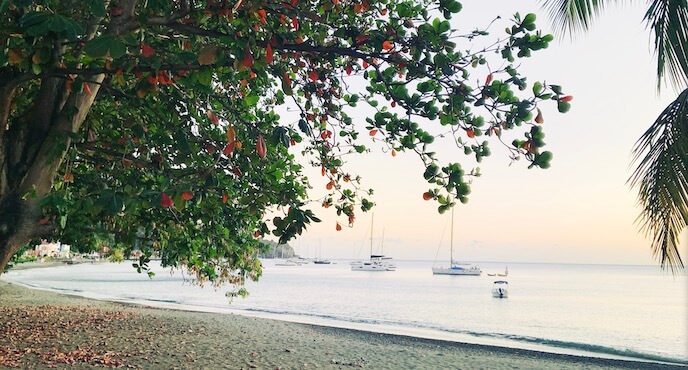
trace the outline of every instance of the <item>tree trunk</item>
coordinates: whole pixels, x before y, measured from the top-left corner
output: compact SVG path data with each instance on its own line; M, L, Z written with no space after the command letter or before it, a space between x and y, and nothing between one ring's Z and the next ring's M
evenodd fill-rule
M77 133L89 112L104 77L99 74L89 84L91 93L70 94L67 98L61 93L63 87L59 85L51 85L50 81L43 81L46 88L45 94L38 95L42 98L33 103L34 108L27 114L28 120L17 122L5 132L0 148L0 209L0 273L3 271L10 258L24 245L34 239L48 236L57 229L53 222L41 222L44 216L38 202L50 192L55 177L71 143L68 133ZM66 108L76 108L76 113L68 118L62 111ZM61 155L55 158L55 147L64 148ZM27 134L26 126L32 128Z

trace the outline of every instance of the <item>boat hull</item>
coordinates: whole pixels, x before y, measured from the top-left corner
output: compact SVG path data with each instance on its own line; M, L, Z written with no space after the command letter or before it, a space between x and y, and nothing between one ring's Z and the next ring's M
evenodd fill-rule
M501 281L495 281L493 285L492 293L493 297L498 298L508 298L508 282L503 280L499 280Z
M508 291L504 289L500 288L501 289L497 289L493 290L492 294L494 298L508 298Z
M390 263L372 262L365 262L358 264L351 264L351 271L396 271L396 266Z
M482 272L481 269L475 267L469 268L454 267L450 268L446 268L438 267L440 268L432 267L433 274L440 275L447 275L470 276L480 276Z

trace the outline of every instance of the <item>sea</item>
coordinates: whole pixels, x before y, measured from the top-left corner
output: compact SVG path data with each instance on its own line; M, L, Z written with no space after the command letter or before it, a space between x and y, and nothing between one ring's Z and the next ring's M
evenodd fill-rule
M228 288L199 287L180 271L171 272L155 261L150 262L154 278L137 273L130 263L85 263L66 266L11 271L1 276L2 280L34 288L79 295L94 299L131 303L167 308L253 316L297 322L468 343L483 344L593 357L688 364L688 277L684 272L676 276L655 266L478 262L484 273L480 276L449 276L432 274L433 261L395 261L398 270L382 272L352 271L348 260L334 260L328 265L305 264L298 266L279 266L271 259L263 260L264 272L259 281L246 283L249 297L229 299L224 295ZM493 298L491 291L495 280L508 280L509 298ZM504 273L508 265L508 277L487 275Z

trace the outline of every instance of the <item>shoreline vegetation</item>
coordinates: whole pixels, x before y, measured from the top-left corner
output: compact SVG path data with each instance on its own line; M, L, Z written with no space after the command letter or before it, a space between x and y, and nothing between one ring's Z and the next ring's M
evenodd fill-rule
M359 368L382 369L686 369L683 365L607 359L548 353L535 351L402 336L236 315L173 310L95 300L47 291L27 288L0 280L0 369L27 368L87 369L96 368L169 369L340 369ZM36 267L40 264L28 264L24 268Z

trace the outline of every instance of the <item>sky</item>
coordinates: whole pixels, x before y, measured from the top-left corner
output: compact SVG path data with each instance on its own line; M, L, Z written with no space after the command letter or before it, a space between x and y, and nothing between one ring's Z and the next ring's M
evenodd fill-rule
M645 2L635 2L622 6L608 6L590 31L571 38L558 36L548 49L534 53L519 69L530 81L541 80L562 85L565 93L573 95L572 108L567 114L558 114L554 105L543 108L546 149L555 153L550 169L528 169L525 162L511 163L505 151L492 143L493 154L479 165L483 175L474 181L469 203L456 206L454 228L454 258L467 261L630 264L657 264L651 253L649 240L639 231L635 220L639 213L636 201L637 192L626 183L633 170L631 151L636 141L678 93L669 86L657 92L656 65L650 35L642 21ZM347 168L363 177L363 187L375 189L375 210L366 214L358 213L354 227L335 232L336 214L317 206L312 208L324 222L312 226L301 237L289 243L301 256L331 258L366 258L370 251L370 228L374 214L373 252L386 254L396 259L432 260L445 261L449 259L450 213L439 215L436 202L422 200L422 195L429 187L422 177L423 167L415 153L401 153L394 158L378 148L367 155L348 158ZM547 14L536 1L465 1L463 11L452 20L453 26L465 32L487 24L497 15L509 20L514 12L538 14L538 28L553 34ZM461 162L467 168L471 168L472 160L455 147L446 145L438 149L444 159ZM316 169L310 176L312 186L324 188L326 181ZM686 233L682 237L682 257L687 258ZM506 23L491 29L495 35L502 33Z

